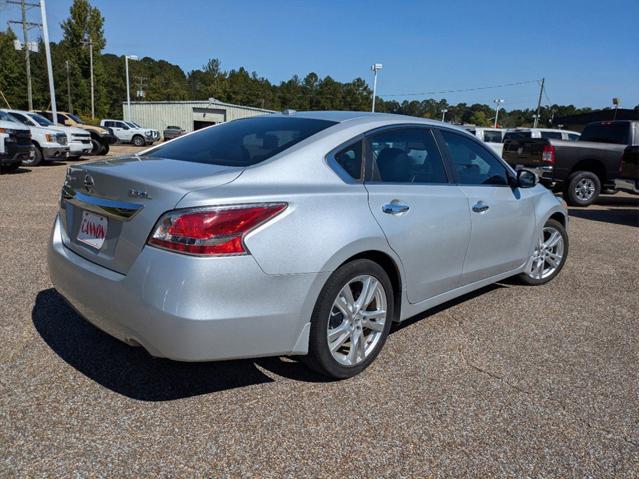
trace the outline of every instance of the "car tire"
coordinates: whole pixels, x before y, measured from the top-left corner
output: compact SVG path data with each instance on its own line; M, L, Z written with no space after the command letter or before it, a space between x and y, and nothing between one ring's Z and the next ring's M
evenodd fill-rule
M93 138L91 140L92 145L92 149L91 150L88 154L90 156L96 156L100 155L103 147L102 143L97 140Z
M571 174L568 179L565 186L564 195L567 203L572 206L576 206L585 207L590 205L596 201L601 191L601 182L599 178L595 173L587 171L579 171Z
M145 146L146 142L144 138L142 136L138 135L137 135L133 137L132 142L135 146L140 147L141 147Z
M357 375L373 362L381 350L387 337L393 320L394 300L392 285L386 271L375 262L365 259L359 259L343 265L330 276L319 295L312 315L308 355L302 359L310 368L323 375L337 379L344 379ZM367 284L368 297L374 296L368 304L360 307L365 302L363 290ZM347 296L346 287L351 293L351 310L342 299ZM336 304L339 299L342 306L352 313L348 318ZM329 334L334 336L333 341L329 346ZM376 317L385 310L384 318ZM331 352L331 345L336 349ZM348 364L349 357L353 364ZM363 347L357 348L357 343Z
M110 145L108 144L104 144L103 146L101 155L107 155L109 153L110 149Z
M567 233L565 228L559 221L552 219L548 219L537 240L533 253L527 262L525 271L518 276L521 281L526 284L535 286L547 283L554 279L561 271L566 261L569 250L569 242ZM535 263L540 264L538 263L543 259L541 274L533 274ZM557 243L551 247L551 236L556 232L560 237ZM548 270L544 269L547 264L549 266ZM554 267L551 272L551 267ZM549 262L552 261L557 264Z
M43 160L43 156L42 151L39 146L35 145L34 146L34 155L33 157L28 159L22 160L22 164L25 166L38 166Z

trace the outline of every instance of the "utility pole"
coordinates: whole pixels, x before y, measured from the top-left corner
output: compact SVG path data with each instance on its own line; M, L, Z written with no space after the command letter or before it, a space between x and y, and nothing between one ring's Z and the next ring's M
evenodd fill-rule
M95 102L94 93L94 85L93 62L93 42L89 34L87 33L83 41L83 45L89 47L90 65L90 78L91 100L91 115L92 119L95 119L95 115L94 100Z
M538 123L540 115L540 111L542 98L544 88L545 78L542 78L540 89L537 106L535 118L533 127L536 128L538 127Z
M442 112L442 117L441 121L444 122L445 120L445 116L448 111L448 109L443 109Z
M36 7L40 5L33 3L27 3L26 0L9 0L7 3L21 6L21 21L10 20L8 23L18 24L22 24L23 39L23 43L22 47L25 53L26 72L27 80L27 91L28 107L30 111L33 110L32 87L30 57L30 48L28 36L28 29L34 27L40 27L41 25L37 23L27 22L27 7Z
M67 87L68 107L68 111L69 113L73 113L71 97L70 77L69 62L67 59L65 62L67 81Z
M54 80L53 76L51 56L46 11L45 0L40 0L41 15L42 19L43 38L45 49L49 82L52 115L54 124L57 123L57 108L56 104Z

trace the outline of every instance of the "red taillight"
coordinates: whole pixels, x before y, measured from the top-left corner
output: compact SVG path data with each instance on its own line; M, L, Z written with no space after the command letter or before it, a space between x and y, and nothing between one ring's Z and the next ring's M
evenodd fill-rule
M168 213L161 217L148 241L150 245L194 255L235 255L248 253L244 245L243 238L246 233L274 217L287 207L287 203L271 203L267 204L239 205L207 208L190 210L178 210Z
M552 145L545 145L543 150L542 157L542 161L547 163L554 164L555 162L555 147Z

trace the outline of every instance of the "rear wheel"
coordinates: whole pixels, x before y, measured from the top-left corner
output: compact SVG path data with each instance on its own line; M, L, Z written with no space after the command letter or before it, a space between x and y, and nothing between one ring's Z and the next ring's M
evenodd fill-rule
M309 345L309 354L304 360L311 368L322 374L339 379L349 378L358 374L372 363L381 350L390 330L394 305L391 281L383 268L373 261L362 259L346 264L333 273L321 292L312 315Z
M588 171L579 171L570 175L566 184L566 188L564 192L564 196L568 204L572 206L588 206L596 201L601 191L601 181L597 175Z
M564 226L559 222L553 219L549 219L544 226L537 239L533 253L529 259L524 272L520 274L519 278L525 283L531 285L539 285L547 283L556 277L563 267L567 258L568 252L568 237Z
M27 158L29 159L22 160L22 164L26 166L36 166L40 164L43 160L43 155L41 150L39 146L35 145L34 146L34 153L33 157Z

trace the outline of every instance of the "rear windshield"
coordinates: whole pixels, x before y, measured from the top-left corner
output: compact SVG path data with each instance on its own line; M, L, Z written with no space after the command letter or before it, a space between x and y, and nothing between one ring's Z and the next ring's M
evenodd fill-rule
M228 122L193 133L154 149L139 156L158 157L192 162L241 167L254 165L274 156L301 141L335 124L335 122L314 119L262 116Z
M630 144L629 137L629 123L606 123L602 124L597 124L587 125L581 135L580 141L585 141L606 143L621 144L626 145Z
M515 132L507 132L504 136L504 142L512 140L528 139L532 137L532 135L530 131L517 131Z

